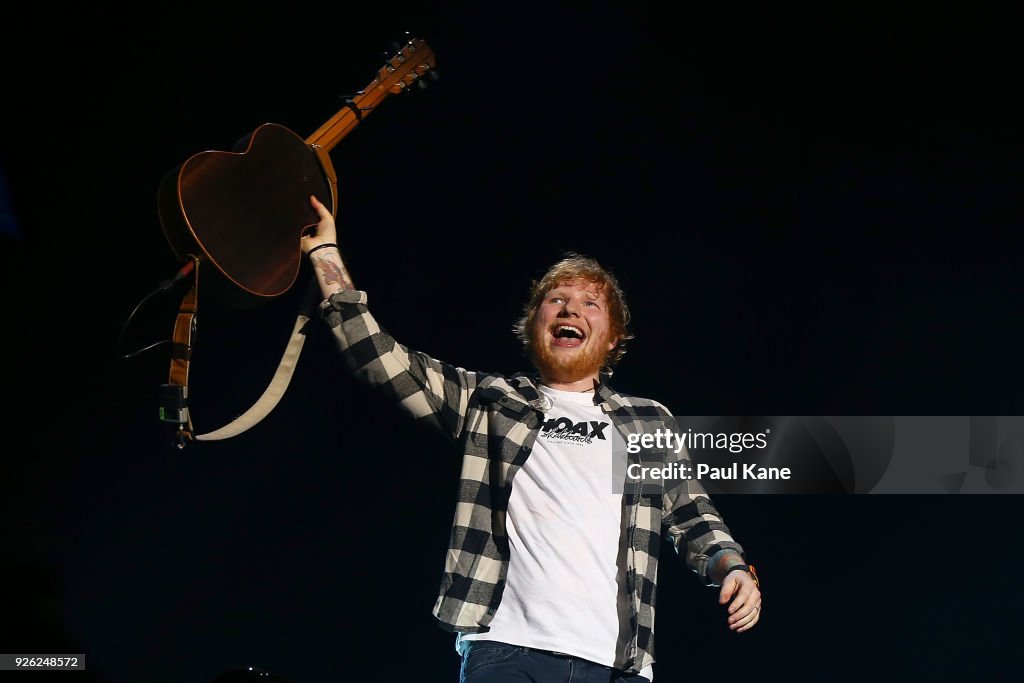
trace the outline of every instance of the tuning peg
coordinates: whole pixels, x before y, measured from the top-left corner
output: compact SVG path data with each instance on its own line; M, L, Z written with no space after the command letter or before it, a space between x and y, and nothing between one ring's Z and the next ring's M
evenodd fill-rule
M420 90L425 90L428 86L428 82L421 78L417 79L416 83Z
M439 72L435 69L430 69L427 73L432 81L437 81L440 77Z

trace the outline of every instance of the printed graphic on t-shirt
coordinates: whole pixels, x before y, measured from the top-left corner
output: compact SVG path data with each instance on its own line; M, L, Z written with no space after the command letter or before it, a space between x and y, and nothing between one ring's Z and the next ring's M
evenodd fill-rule
M546 419L542 425L539 436L548 442L554 444L588 445L597 440L607 440L606 429L611 423L604 421L586 421L574 422L571 418L554 416Z

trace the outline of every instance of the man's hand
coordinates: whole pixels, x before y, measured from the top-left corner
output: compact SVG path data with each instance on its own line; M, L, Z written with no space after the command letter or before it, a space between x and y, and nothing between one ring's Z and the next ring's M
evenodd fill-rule
M337 234L334 220L330 212L316 197L311 195L310 202L317 212L320 218L315 234L302 235L301 246L303 252L309 254L322 294L325 299L340 291L354 289L354 286L342 259L340 251L336 244Z
M311 195L310 198L310 203L317 212L320 218L315 234L307 234L302 236L300 244L303 252L307 253L313 248L322 244L337 243L337 236L335 222L329 210L316 197Z
M744 571L736 570L728 573L726 578L722 581L719 602L724 605L729 604L728 611L729 615L728 619L729 629L738 632L742 632L750 629L759 621L761 610L761 594L752 577Z

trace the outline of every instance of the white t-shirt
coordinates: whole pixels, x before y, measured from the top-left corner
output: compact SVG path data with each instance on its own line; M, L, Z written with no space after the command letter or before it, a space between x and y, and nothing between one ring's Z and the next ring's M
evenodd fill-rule
M487 633L460 634L456 645L461 652L462 641L480 639L565 653L604 665L622 669L630 637L628 597L625 586L625 547L622 540L623 517L621 493L613 493L612 421L594 402L594 393L568 392L541 386L540 390L553 406L545 412L545 421L525 465L514 477L506 516L510 555L505 589ZM646 667L640 674L653 680L652 667Z

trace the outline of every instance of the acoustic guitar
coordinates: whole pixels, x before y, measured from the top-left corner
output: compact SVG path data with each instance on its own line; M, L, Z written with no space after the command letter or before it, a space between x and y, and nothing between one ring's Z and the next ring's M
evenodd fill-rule
M158 211L163 232L179 260L190 258L210 263L245 300L277 297L290 289L297 277L301 263L300 237L318 223L318 217L308 201L313 194L335 214L337 203L337 179L328 153L388 96L406 91L415 85L424 85L423 76L434 75L435 59L432 49L420 39L411 39L388 60L372 81L314 133L305 139L286 127L272 123L263 124L240 140L232 151L206 151L195 154L165 175L158 189Z

